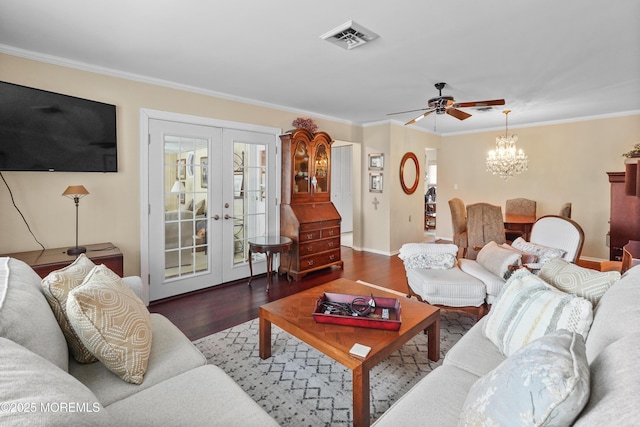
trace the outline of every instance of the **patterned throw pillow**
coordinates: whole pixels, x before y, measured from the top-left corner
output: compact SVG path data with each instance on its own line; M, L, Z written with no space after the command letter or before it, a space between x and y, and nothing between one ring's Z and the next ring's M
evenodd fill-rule
M583 298L562 292L556 289L525 269L520 269L515 272L505 284L487 316L484 326L484 335L497 346L504 355L509 356L533 340L556 330L563 329L578 333L586 338L593 318L591 302Z
M538 263L539 259L537 255L524 252L517 249L513 247L509 244L504 242L501 246L502 248L516 252L521 254L521 260L522 264L529 264Z
M73 289L80 285L95 266L93 262L83 254L80 254L73 263L66 267L49 273L41 282L44 294L55 316L66 339L70 350L75 360L81 363L91 363L97 360L93 354L85 347L70 324L68 319L66 305L69 292Z
M457 262L456 255L458 251L458 246L451 244L421 243L405 243L400 249L398 257L402 260L406 269L422 268L427 269L451 269Z
M570 426L588 402L590 394L590 373L587 361L584 340L581 335L564 330L559 330L533 341L509 357L493 370L478 380L471 388L466 398L458 425L525 426Z
M67 302L67 312L70 323L86 347L110 370L127 382L141 385L146 370L151 347L152 331L150 315L144 304L124 282L121 278L102 264L92 270L81 285L73 289L69 294Z
M508 250L503 248L493 241L491 241L482 247L482 248L477 255L476 261L483 267L495 275L505 280L507 280L512 274L510 267L516 267L521 265L521 255L517 252Z
M542 279L562 291L580 296L591 301L595 308L600 299L604 294L614 283L620 279L621 275L618 271L599 272L595 270L584 268L568 262L562 259L553 259L546 263L541 270L538 275Z
M561 258L565 255L566 251L560 249L548 247L529 242L520 237L513 241L512 246L513 247L523 252L532 254L538 256L538 264L543 265L550 260L556 258Z

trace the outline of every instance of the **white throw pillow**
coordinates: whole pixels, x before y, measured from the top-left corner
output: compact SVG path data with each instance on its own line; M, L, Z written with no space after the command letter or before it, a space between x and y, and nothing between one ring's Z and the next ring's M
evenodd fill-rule
M86 276L91 272L95 265L85 254L80 254L71 264L61 269L49 273L41 282L43 292L52 310L65 337L70 350L75 360L81 363L89 363L97 361L95 357L84 345L70 324L68 319L66 306L69 292L78 286L82 284Z
M508 250L499 246L496 242L492 241L482 247L482 248L477 255L476 261L483 267L495 275L505 280L507 280L511 275L513 271L509 268L521 265L521 254L515 251Z
M509 356L535 339L557 330L564 329L578 333L586 338L593 318L591 302L583 298L562 292L556 289L525 269L521 269L516 271L506 283L489 313L484 324L484 333L500 350L504 355Z
M67 312L70 323L85 346L110 370L127 382L141 385L146 370L151 349L152 331L150 315L144 304L126 284L123 280L104 265L100 265L93 269L82 284L70 291L67 302Z
M602 272L591 269L587 269L558 258L548 261L539 272L538 276L543 280L562 291L580 296L591 301L595 308L600 299L604 294L614 283L620 279L621 275L618 271L614 271Z
M586 356L584 340L581 335L564 330L558 330L533 341L509 357L493 370L479 379L471 388L466 398L459 420L459 426L570 426L588 402L590 394L590 374Z

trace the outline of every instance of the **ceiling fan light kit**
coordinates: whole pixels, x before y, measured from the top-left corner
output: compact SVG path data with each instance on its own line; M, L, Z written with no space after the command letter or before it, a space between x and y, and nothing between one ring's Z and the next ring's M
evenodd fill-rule
M516 134L508 135L508 114L512 111L507 109L502 112L505 114L506 124L505 135L496 137L496 148L488 153L486 160L487 171L495 175L499 175L502 179L507 180L512 176L527 170L528 166L528 158L522 149L517 149L516 144L518 138Z
M493 106L506 104L504 99L456 103L453 96L442 95L442 91L447 84L443 82L435 83L435 88L439 91L439 95L428 100L428 106L427 108L391 113L387 115L401 114L418 111L426 111L417 117L405 123L405 125L413 124L434 112L437 114L447 114L459 120L464 120L472 116L459 108L479 107L484 110L489 109Z

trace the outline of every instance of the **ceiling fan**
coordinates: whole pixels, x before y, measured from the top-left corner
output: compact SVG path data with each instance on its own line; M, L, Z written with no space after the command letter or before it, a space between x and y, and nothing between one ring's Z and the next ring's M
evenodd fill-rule
M386 115L392 115L401 114L418 111L427 111L408 122L404 125L409 125L414 123L434 112L437 114L448 114L460 120L465 120L472 115L458 109L460 108L477 107L488 107L496 105L505 105L505 99L488 100L486 101L465 102L459 103L451 96L442 96L442 90L446 85L446 83L442 82L434 85L439 92L439 96L429 99L427 108L418 109L392 113Z

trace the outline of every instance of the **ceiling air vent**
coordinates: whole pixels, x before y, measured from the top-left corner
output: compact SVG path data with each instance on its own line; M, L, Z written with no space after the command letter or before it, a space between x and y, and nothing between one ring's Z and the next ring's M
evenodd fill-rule
M349 50L362 45L379 37L377 34L358 24L353 21L349 21L341 25L320 36L321 38L330 42L331 43Z

